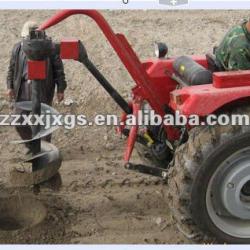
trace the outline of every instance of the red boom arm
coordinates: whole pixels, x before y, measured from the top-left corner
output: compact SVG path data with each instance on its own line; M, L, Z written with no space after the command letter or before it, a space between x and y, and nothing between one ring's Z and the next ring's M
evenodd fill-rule
M143 65L140 61L138 57L128 42L124 35L120 34L115 34L111 27L102 15L98 11L94 10L64 10L59 12L52 17L47 21L40 26L38 30L44 30L50 27L55 25L72 15L80 14L89 16L95 21L109 42L124 65L134 80L137 86L133 90L134 95L133 106L133 114L137 116L142 101L147 100L151 106L159 115L164 116L164 103L162 103L161 99L157 91L153 91L151 87L152 83ZM136 135L138 130L138 126L132 126L129 136L127 147L124 157L125 161L129 162L130 157L136 140Z
M98 11L94 10L64 10L60 11L40 26L38 30L44 30L48 28L57 24L70 16L78 14L86 15L92 18L97 24L102 31L121 60L136 83L139 88L139 91L142 98L147 100L155 111L160 115L164 115L163 104L160 103L157 93L153 92L150 87L150 79L147 74L142 64L134 51L126 39L124 35L120 34L115 34L111 27L102 15Z

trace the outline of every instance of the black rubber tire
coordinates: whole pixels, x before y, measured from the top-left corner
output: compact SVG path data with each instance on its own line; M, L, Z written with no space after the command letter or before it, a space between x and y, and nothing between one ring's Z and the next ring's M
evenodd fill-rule
M250 238L238 238L230 236L219 229L212 221L207 211L206 202L206 197L207 187L210 179L217 169L221 162L237 150L250 145L250 126L204 126L195 128L190 131L189 140L177 149L169 171L168 190L169 205L178 228L189 238L200 242L219 243L250 244ZM237 110L236 114L250 114L250 108L246 108Z

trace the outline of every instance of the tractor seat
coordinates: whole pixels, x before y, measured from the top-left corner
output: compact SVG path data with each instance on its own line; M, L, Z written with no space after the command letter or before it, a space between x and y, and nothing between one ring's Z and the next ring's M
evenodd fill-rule
M187 56L181 56L176 59L173 63L174 74L173 75L173 79L177 81L182 85L187 86L200 85L207 84L211 84L213 80L213 72L205 68L201 65L199 64L191 58Z
M212 72L220 72L225 71L225 70L222 65L221 66L217 59L216 58L215 54L207 53L206 56L207 63L208 65L208 69Z

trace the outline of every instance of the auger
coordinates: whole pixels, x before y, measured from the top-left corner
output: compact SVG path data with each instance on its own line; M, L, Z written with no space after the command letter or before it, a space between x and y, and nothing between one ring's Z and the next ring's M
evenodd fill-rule
M46 67L47 69L46 63L48 58L54 49L51 39L46 36L44 31L31 31L29 36L23 41L23 48L28 60L28 79L32 81L32 94L31 101L20 102L16 103L16 107L23 110L30 111L32 116L32 124L35 124L35 115L40 116L41 114L52 115L59 114L56 110L45 104L41 103L41 92L42 86L45 82L47 76ZM46 181L53 177L58 171L61 165L62 159L58 149L52 144L41 140L58 128L57 126L52 126L49 128L43 127L39 124L32 126L32 138L29 140L24 140L14 141L13 143L21 144L29 142L32 146L32 156L24 162L32 164L32 172L19 172L14 169L11 173L11 182L16 186L26 186L37 185Z

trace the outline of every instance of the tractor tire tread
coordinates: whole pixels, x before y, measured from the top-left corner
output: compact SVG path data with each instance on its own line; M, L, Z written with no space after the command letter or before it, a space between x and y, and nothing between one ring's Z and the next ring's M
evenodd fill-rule
M208 242L210 243L215 242L215 238L211 236L205 225L203 224L201 219L193 216L191 207L194 200L191 199L192 186L198 173L201 169L202 163L215 148L232 139L232 137L244 132L250 131L250 126L234 126L230 125L226 126L221 126L217 125L215 126L201 126L193 128L190 132L188 141L177 149L169 170L168 186L167 191L167 196L169 200L169 206L176 224L180 231L184 233L186 237L197 242ZM239 114L250 114L250 107L247 107L235 109L233 113ZM232 114L230 111L229 115Z

